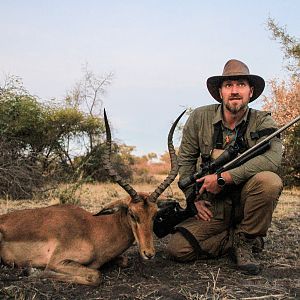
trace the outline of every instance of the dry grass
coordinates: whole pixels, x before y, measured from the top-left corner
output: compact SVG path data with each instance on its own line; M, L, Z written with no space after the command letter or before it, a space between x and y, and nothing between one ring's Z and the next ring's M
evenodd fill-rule
M100 184L84 184L77 190L75 195L76 201L79 200L78 205L92 212L97 212L106 204L117 199L127 197L128 195L120 186L114 183L102 183ZM48 194L47 198L42 199L40 198L36 198L32 200L22 200L12 201L8 199L0 199L0 214L2 214L16 209L20 209L37 207L41 207L49 205L58 204L60 201L58 195L60 191L53 191ZM156 183L148 184L144 183L132 184L132 185L136 191L151 192L165 179L166 175L159 175L155 176ZM177 182L173 182L165 191L162 196L175 198L180 201L184 201L184 196L177 186ZM66 185L62 185L59 190L64 190L70 187Z
M282 193L274 213L274 218L279 218L277 219L283 218L289 216L291 217L300 212L300 189L294 188L292 189L285 189Z
M127 193L118 185L114 183L102 183L100 184L84 184L77 190L75 195L77 200L80 202L77 204L92 212L96 212L109 202L117 199L127 197ZM47 198L37 198L30 200L20 200L12 201L8 198L4 199L0 199L0 214L2 214L16 209L20 209L36 207L42 207L48 205L58 204L60 202L57 191L48 193ZM292 189L285 189L282 193L274 213L274 218L279 218L291 215L298 211L299 213L300 203L300 189L294 188ZM150 193L165 179L165 175L155 175L155 183L147 184L149 183L133 183L132 186L138 191L148 192ZM161 197L174 198L181 202L184 206L184 195L177 185L177 179L165 191ZM59 189L64 190L69 187L67 185L63 185Z

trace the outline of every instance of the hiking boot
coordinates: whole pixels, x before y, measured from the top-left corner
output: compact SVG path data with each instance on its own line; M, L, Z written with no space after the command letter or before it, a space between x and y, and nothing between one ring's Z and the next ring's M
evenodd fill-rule
M254 239L252 249L252 253L261 253L263 251L264 247L264 241L263 237L259 236L258 236Z
M239 269L250 275L257 275L261 270L259 263L257 262L252 253L253 246L254 242L254 239L245 238L247 237L243 233L239 233L234 236L234 242L232 254L238 268Z

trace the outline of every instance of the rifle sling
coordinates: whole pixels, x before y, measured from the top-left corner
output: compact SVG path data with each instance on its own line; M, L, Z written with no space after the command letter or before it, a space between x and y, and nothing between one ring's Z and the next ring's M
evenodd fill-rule
M259 131L254 132L250 132L251 139L255 140L259 139L264 136L267 136L273 133L278 129L274 128L266 128L264 129L263 129ZM278 134L277 137L280 138L280 134Z
M204 255L208 257L209 258L214 258L214 256L207 252L202 249L198 241L195 237L189 230L184 227L179 226L175 226L173 234L174 233L177 231L181 233L184 238L188 241L194 250L195 253L197 258L199 258Z

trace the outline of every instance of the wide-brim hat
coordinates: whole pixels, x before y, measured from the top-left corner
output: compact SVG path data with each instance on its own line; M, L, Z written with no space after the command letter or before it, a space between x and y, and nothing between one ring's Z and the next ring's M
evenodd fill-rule
M223 102L220 96L219 89L221 85L224 80L230 80L243 78L248 80L250 85L254 87L253 94L249 102L253 101L259 97L263 91L265 86L265 82L263 78L257 75L250 74L249 67L248 69L247 65L240 61L235 59L231 59L225 64L223 72L221 76L213 76L207 79L207 87L209 91L213 98L219 102Z

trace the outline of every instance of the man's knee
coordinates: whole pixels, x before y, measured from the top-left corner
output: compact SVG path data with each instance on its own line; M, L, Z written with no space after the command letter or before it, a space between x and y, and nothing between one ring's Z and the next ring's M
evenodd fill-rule
M259 207L270 207L271 211L273 211L277 204L278 200L283 188L282 180L277 174L269 171L265 171L257 174L250 178L243 188L241 196L242 202L249 203L244 207L248 207L252 210Z
M265 194L267 199L268 198L272 199L276 198L277 199L281 193L283 186L283 184L281 178L275 173L268 171L263 171L253 176L249 181L249 189L258 193Z
M254 176L255 181L259 184L264 187L264 189L267 193L272 192L280 193L283 187L283 184L281 178L275 173L269 171L265 171L259 173Z
M195 254L194 250L188 242L182 235L182 234L178 232L172 235L168 244L167 243L166 251L170 256L174 260L182 262L186 262L195 259Z
M171 238L167 246L166 250L169 255L174 259L181 262L185 262L193 260L199 258L216 257L227 253L231 245L231 242L228 235L228 231L225 230L217 234L211 236L205 240L198 241L200 249L200 253L196 252L195 250L188 240L179 232L174 234Z

